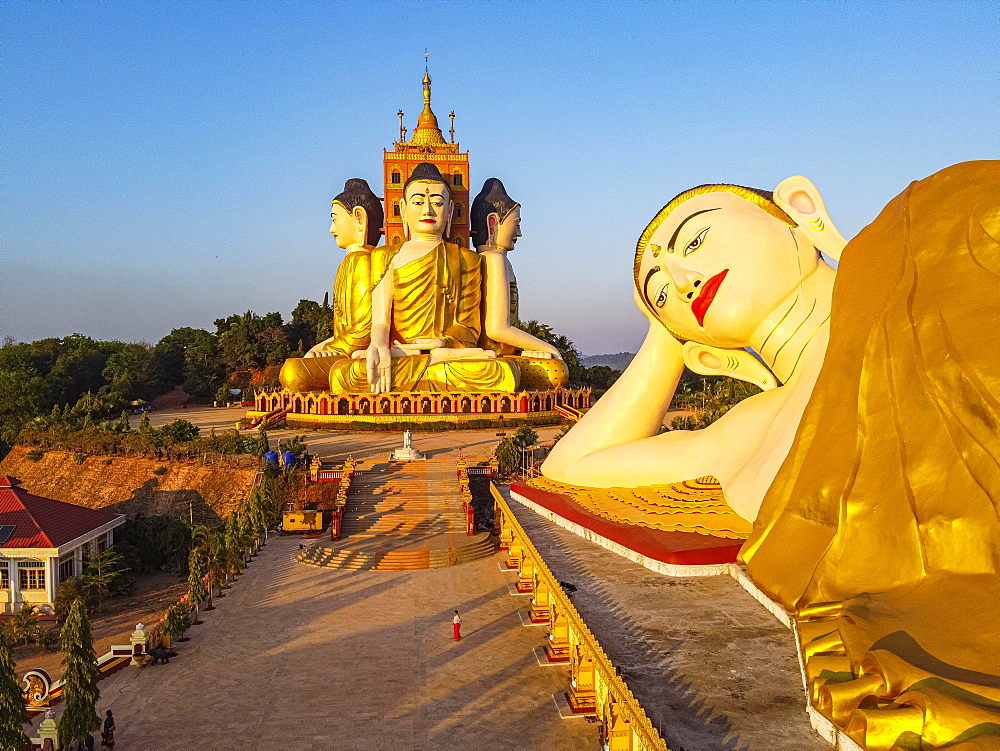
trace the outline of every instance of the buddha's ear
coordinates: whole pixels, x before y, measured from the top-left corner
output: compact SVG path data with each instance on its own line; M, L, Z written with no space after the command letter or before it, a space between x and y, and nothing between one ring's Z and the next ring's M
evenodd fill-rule
M686 366L695 373L702 375L723 375L754 384L766 391L778 387L780 384L772 372L752 355L744 350L724 349L689 341L682 346L682 355Z
M352 213L354 218L358 223L360 227L362 236L362 245L367 244L367 239L368 219L367 210L361 206L358 206L353 209Z
M498 213L492 212L486 216L488 235L488 245L495 245L495 241L497 234L497 230L500 224L500 219Z
M847 242L835 226L827 211L820 192L810 180L801 176L793 176L782 181L775 189L773 195L775 203L789 215L809 237L817 249L836 260L840 259L841 254Z

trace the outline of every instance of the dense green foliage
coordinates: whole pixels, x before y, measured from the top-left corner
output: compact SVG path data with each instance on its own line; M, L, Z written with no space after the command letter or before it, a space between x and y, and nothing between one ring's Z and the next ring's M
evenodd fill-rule
M88 455L125 456L183 459L209 454L248 455L256 456L262 453L261 438L238 433L234 430L201 437L199 428L184 420L177 420L158 428L152 428L145 413L138 429L134 432L123 427L121 421L105 422L95 426L85 427L82 421L71 422L61 418L55 422L52 417L34 419L20 432L19 443L36 449L73 451L81 455L80 464Z
M55 407L63 415L95 423L115 417L135 400L149 400L180 385L195 401L211 401L233 371L279 364L285 357L308 348L330 336L332 312L327 298L322 304L302 299L292 313L292 321L284 325L280 312L259 316L251 311L215 321L215 332L187 327L176 328L154 345L95 340L79 334L21 344L9 338L0 347L0 458L15 441L21 428L33 418L50 415Z
M494 452L498 463L498 472L501 478L509 478L521 468L524 455L524 449L537 443L538 433L527 427L520 427L512 435L502 438Z
M622 373L602 364L588 368L581 364L582 355L571 340L564 335L556 334L549 325L540 323L535 320L517 323L518 328L554 346L558 351L567 365L569 378L568 386L572 388L589 387L600 392L609 388Z
M58 728L61 744L65 748L72 740L82 745L87 735L101 728L101 721L96 712L96 704L99 698L97 657L94 648L92 632L83 601L75 600L61 631L62 648L65 655L62 663L65 668L63 694L65 709L60 719Z
M22 727L29 722L25 703L15 671L10 640L5 629L0 629L0 749L24 749L29 740Z
M669 427L673 430L694 430L706 427L720 418L740 401L761 392L760 388L752 384L728 377L703 378L699 376L683 380L673 401L679 408L696 410L694 415L674 418Z
M191 546L191 535L189 526L182 520L166 516L147 516L140 513L115 530L115 547L124 558L130 569L135 572L148 572L158 570L168 570L177 573L186 572L187 561Z

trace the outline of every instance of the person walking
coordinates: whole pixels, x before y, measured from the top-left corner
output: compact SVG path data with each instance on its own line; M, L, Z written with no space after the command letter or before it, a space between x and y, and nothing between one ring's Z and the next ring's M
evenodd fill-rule
M106 716L103 727L101 746L109 748L114 748L115 744L114 734L115 728L115 721L111 710L110 709L106 711Z
M453 622L454 640L461 640L460 629L462 622L458 610L454 610Z

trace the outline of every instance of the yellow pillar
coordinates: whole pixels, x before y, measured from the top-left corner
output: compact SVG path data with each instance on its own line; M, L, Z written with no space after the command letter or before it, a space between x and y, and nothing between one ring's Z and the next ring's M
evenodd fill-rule
M575 632L570 627L571 681L571 689L568 699L573 710L577 712L594 711L596 707L595 678L595 672L593 660L586 653L585 648L579 641Z
M518 575L517 588L519 592L527 593L533 591L535 582L535 568L534 563L522 546L521 550L520 563L518 569Z
M566 614L559 605L557 600L553 600L551 607L551 615L546 647L546 654L551 662L570 662L569 622Z
M551 595L549 585L541 579L536 568L532 578L532 587L534 594L531 601L530 616L532 622L540 623L549 621L551 608Z

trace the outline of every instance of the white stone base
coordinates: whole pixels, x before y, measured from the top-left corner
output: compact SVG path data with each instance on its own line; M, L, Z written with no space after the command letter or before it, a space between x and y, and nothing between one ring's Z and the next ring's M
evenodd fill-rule
M409 461L422 460L426 459L425 455L417 450L412 448L401 448L395 450L392 455L392 461Z

